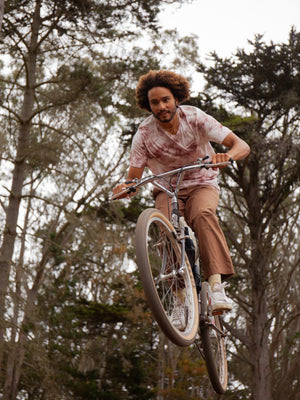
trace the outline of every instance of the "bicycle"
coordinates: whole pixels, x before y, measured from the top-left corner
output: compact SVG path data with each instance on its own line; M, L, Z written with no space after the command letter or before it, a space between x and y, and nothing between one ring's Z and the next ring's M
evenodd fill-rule
M226 335L222 323L222 313L212 313L208 282L201 282L199 268L200 261L198 256L193 254L199 254L196 240L191 235L192 233L179 213L178 202L178 194L180 183L185 172L198 168L208 168L224 166L228 166L232 161L213 164L206 162L207 156L183 167L158 175L151 175L125 183L132 184L122 192L111 197L115 200L120 194L132 192L150 183L171 197L171 220L167 219L160 211L154 208L148 208L141 213L136 224L136 257L141 280L147 301L155 319L166 336L175 344L179 346L187 346L195 344L205 362L209 377L213 388L218 394L222 394L226 391L228 378L226 351ZM177 329L172 323L170 318L174 305L174 299L183 289L185 293L186 327L182 330ZM174 188L171 182L176 177L176 183ZM167 183L169 187L164 186L162 182Z

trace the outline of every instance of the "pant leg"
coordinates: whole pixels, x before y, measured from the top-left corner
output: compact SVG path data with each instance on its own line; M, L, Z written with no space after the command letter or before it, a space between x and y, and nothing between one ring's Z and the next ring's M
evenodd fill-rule
M229 251L224 234L220 226L216 215L216 211L219 200L219 196L217 190L211 186L201 186L190 188L187 196L184 215L187 221L195 233L198 239L202 268L205 279L214 274L221 274L223 280L234 274L233 267Z

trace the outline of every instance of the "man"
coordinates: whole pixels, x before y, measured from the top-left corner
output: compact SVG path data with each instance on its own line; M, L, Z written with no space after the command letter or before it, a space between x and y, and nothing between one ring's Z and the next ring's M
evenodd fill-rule
M130 163L127 179L141 178L145 167L149 168L153 174L158 174L175 169L209 155L212 163L243 159L251 152L248 145L227 128L223 126L213 118L195 107L179 105L189 98L189 82L183 77L173 72L161 70L162 71L151 71L140 78L136 91L137 105L142 109L149 111L153 114L143 121L140 125L132 143ZM217 181L218 169L191 170L185 174L179 190L179 202L180 212L196 234L198 239L202 266L205 279L210 283L211 291L212 306L214 311L231 311L232 303L225 294L223 280L231 276L234 272L227 244L215 213L219 199L219 189ZM177 305L171 318L174 324L179 329L183 329L185 324L183 298L175 300ZM155 207L162 211L168 218L168 199L164 192L154 189ZM210 142L220 143L229 149L226 153L215 154ZM129 184L121 183L114 188L113 193L117 194L124 190ZM126 197L126 194L119 197Z

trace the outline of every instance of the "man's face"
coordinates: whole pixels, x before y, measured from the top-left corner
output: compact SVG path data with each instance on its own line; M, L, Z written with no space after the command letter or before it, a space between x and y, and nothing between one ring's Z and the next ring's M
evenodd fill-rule
M151 110L155 118L156 118L162 123L166 123L171 122L175 115L176 115L176 111L177 101L174 97L172 93L168 88L162 87L154 87L148 91L148 98Z

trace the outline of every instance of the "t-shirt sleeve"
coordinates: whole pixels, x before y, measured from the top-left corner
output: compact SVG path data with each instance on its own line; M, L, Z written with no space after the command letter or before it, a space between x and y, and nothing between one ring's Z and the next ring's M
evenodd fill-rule
M224 126L214 118L211 116L201 111L198 113L198 117L200 122L201 130L205 132L204 133L208 140L214 142L221 144L225 138L231 131L230 129Z
M133 139L133 140L130 153L130 166L134 167L143 168L147 165L147 163L148 159L146 150L140 130L138 130Z

